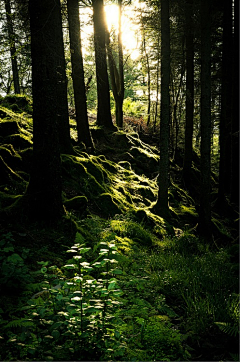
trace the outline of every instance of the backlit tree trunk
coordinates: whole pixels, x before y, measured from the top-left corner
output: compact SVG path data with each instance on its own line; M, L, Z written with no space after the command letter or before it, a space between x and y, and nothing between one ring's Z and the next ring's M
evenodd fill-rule
M170 96L169 92L170 80L170 33L169 10L169 0L162 0L161 3L161 106L160 129L160 154L159 177L158 183L159 187L158 195L158 199L156 207L159 211L159 214L164 217L169 215L168 197L169 175L169 136L170 114Z
M106 51L105 43L106 27L106 16L105 16L103 0L93 0L92 4L93 6L93 12L94 34L95 58L96 67L97 89L98 106L97 113L97 123L99 126L103 126L110 129L114 129L115 128L112 122L111 112L110 107L110 102L109 83L107 70Z
M71 55L72 71L72 75L74 94L77 127L78 137L78 142L82 142L88 147L93 148L93 144L90 133L88 121L87 108L86 92L84 78L83 60L82 55L81 41L80 28L79 7L78 0L67 0L68 18L69 27L70 45Z
M6 12L7 24L8 33L10 49L11 59L13 77L14 89L15 94L20 94L20 87L19 76L16 51L15 40L15 35L13 27L11 11L11 7L10 0L5 0L5 8Z
M185 19L186 43L186 114L185 137L184 162L183 167L183 174L184 180L186 185L189 185L192 162L192 148L193 126L194 102L194 54L193 31L193 0L187 0L185 14L186 14Z

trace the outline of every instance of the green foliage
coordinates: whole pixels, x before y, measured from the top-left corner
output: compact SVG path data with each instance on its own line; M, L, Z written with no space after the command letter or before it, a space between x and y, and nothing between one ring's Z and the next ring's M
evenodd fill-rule
M28 301L28 305L21 308L19 312L24 311L25 318L15 318L9 322L2 325L8 336L13 336L6 342L14 358L28 359L67 360L71 359L92 360L115 358L124 354L125 343L117 329L117 321L114 315L120 304L119 297L123 294L118 287L115 276L123 272L116 267L118 254L114 242L107 243L101 242L95 246L94 251L98 256L92 263L88 262L86 257L91 249L82 244L83 237L77 233L74 245L67 251L71 257L61 270L55 266L48 266L48 262L41 262L42 281L40 283L41 291L37 293Z
M19 288L23 288L26 284L28 282L32 280L32 277L30 273L29 268L25 261L29 255L30 249L26 248L22 248L20 253L16 252L14 244L14 239L11 233L7 233L2 236L0 240L0 284L1 288L5 288L15 290Z
M123 112L125 116L129 116L140 117L146 114L146 105L144 104L140 101L135 101L133 100L129 97L128 97L124 99L123 106Z

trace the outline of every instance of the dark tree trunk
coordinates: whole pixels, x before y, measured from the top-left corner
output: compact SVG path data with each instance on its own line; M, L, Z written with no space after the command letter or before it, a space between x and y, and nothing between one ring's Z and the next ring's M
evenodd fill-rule
M15 94L20 94L20 87L19 76L17 60L17 55L15 43L15 35L13 27L11 11L11 7L10 0L5 0L5 8L6 12L7 24L8 33L10 49L11 59L13 77L14 89Z
M231 136L232 102L232 92L231 94L233 80L232 75L232 5L231 1L224 1L223 28L223 41L222 64L222 78L221 101L220 130L220 151L219 174L219 182L218 199L219 205L224 206L226 195L230 193L231 173ZM236 77L235 73L233 77Z
M210 160L211 152L211 37L210 39L211 31L210 27L211 23L211 17L210 12L211 8L209 0L202 0L201 3L201 147L201 180L200 199L199 222L199 232L206 240L211 240L211 212L210 189L211 159Z
M193 30L193 0L187 0L185 13L186 15L185 20L186 42L186 114L185 137L184 164L183 165L183 175L185 183L188 187L189 183L192 163L192 148L193 126L194 104L194 53Z
M158 199L156 208L159 210L159 214L164 217L167 217L169 213L168 198L169 174L169 136L170 114L170 96L169 92L170 80L170 33L169 10L169 0L162 0L161 3L161 107L160 130L160 154L159 175L159 179L158 183L159 187L158 195Z
M30 216L36 220L55 221L59 219L63 213L62 197L60 152L58 128L59 100L58 98L59 94L57 85L59 80L57 73L59 64L57 57L58 52L56 39L61 37L59 24L61 20L59 19L60 13L60 0L29 0L31 39L33 98L33 164L30 176L30 180L27 192L29 199Z
M86 88L85 90L84 74L83 61L81 43L80 24L79 11L79 7L78 0L67 0L68 18L69 27L70 45L71 55L72 71L72 75L74 94L77 127L78 137L78 142L82 142L88 147L93 148L93 144L89 128L87 111Z
M234 43L233 66L233 79L232 83L233 89L233 102L232 125L232 158L231 189L231 201L237 205L239 205L239 0L234 0Z
M72 150L70 138L70 129L69 120L67 90L67 85L66 68L64 48L62 27L61 8L59 4L58 5L59 0L57 0L54 9L56 11L55 20L56 33L54 50L56 59L57 84L58 104L58 114L57 112L58 120L60 151L63 153L68 153Z
M103 126L110 129L114 129L115 128L112 122L111 112L110 107L110 102L109 83L107 70L106 51L105 43L106 27L106 18L105 16L103 0L93 0L93 12L94 34L95 58L96 67L97 89L98 106L97 113L97 123L99 126Z

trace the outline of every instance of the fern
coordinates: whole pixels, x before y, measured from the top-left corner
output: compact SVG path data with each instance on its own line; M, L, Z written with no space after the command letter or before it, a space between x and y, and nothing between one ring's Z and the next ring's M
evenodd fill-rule
M22 318L18 319L14 319L6 324L4 327L5 329L10 328L8 329L13 328L30 327L34 326L34 322L30 319Z
M239 326L237 324L233 324L233 325L229 323L223 322L215 322L215 323L219 328L221 331L227 334L232 337L234 336L235 338L239 333Z

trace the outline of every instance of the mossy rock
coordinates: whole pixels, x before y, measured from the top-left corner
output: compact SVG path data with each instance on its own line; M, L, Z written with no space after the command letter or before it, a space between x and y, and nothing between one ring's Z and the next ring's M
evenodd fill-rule
M28 96L22 95L8 95L4 97L1 97L0 100L0 104L5 107L12 109L15 112L21 112L32 113L32 101Z
M64 188L70 187L75 190L78 194L84 194L89 199L93 199L105 192L104 187L98 182L94 176L89 173L87 167L83 164L88 162L88 159L81 158L69 155L62 155L62 168L64 177L63 182Z
M64 204L67 210L74 210L80 213L82 213L86 210L87 206L88 200L85 196L77 196L72 198L68 200L66 200L65 199Z

